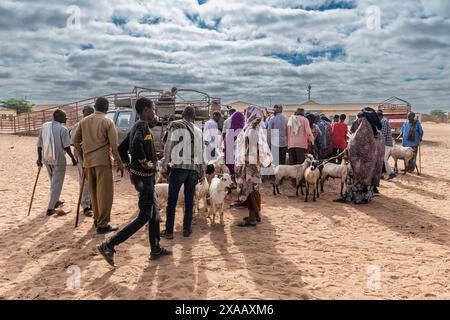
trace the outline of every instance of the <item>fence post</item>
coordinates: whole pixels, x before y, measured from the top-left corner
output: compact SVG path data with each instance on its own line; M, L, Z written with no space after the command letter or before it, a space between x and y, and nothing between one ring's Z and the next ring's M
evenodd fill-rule
M13 126L14 124L14 133L16 133L16 120L17 116L16 115L13 119L14 121Z

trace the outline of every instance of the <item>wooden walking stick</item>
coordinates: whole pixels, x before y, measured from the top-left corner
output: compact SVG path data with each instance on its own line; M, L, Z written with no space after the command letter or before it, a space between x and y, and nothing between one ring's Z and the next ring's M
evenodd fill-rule
M80 187L80 191L77 206L76 215L75 228L77 228L79 219L79 214L82 197L83 191L84 190L84 186L86 179L86 173L84 169L83 170L83 175Z
M31 211L33 201L35 193L36 188L40 173L42 166L38 166L38 171L35 182L33 189L30 203L28 212L27 216L29 216Z
M421 176L422 173L421 158L421 142L419 142L418 150L419 154L419 172Z

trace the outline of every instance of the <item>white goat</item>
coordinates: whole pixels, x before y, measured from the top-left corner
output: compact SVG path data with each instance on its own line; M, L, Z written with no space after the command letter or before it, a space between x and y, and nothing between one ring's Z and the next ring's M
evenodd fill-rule
M300 188L302 196L304 194L303 191L302 184L304 180L304 173L307 167L309 167L312 161L314 160L312 155L307 154L303 163L298 165L282 165L274 166L274 171L275 181L273 184L273 195L280 194L279 187L283 179L288 178L295 179L296 193L297 197L299 195L298 190Z
M398 167L397 163L398 159L403 159L404 161L405 171L404 169L404 174L406 174L409 162L410 161L414 158L414 152L413 148L409 147L403 147L399 145L395 145L392 149L390 155L394 160L395 164L394 168L395 172L398 172ZM419 176L419 171L416 163L416 169Z
M309 201L308 200L309 190L310 187L313 187L313 201L316 201L316 193L318 198L320 197L319 190L320 170L318 166L319 166L319 161L315 160L313 161L312 161L310 166L305 170L304 176L306 184L306 191L305 202Z
M226 174L216 176L212 179L209 190L211 207L211 211L208 217L210 217L212 213L212 224L215 224L215 219L216 211L219 210L220 214L220 222L223 226L224 222L223 219L223 215L225 199L227 193L226 189L233 186L233 182L229 174L225 173Z
M321 192L323 193L324 192L323 185L324 187L324 182L330 177L334 179L339 178L341 182L341 188L340 193L341 197L343 196L343 192L344 186L345 185L348 172L348 164L344 161L343 160L341 164L327 163L323 166L322 173L321 182L320 180L321 188Z
M162 167L163 159L157 161L156 171L155 178L156 183L163 183L167 182L167 180L162 173Z
M200 200L204 199L204 207L206 212L208 212L207 201L206 197L209 190L209 184L206 177L203 177L196 186L195 195L195 200L197 212L201 211L200 210Z

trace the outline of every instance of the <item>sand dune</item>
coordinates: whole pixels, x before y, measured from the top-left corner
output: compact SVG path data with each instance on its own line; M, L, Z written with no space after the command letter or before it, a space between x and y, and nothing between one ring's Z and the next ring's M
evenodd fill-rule
M423 176L400 176L392 182L382 181L381 195L368 206L355 206L333 203L339 192L339 181L331 181L317 202L304 203L302 198L295 197L295 190L286 182L280 189L281 195L272 197L270 184L263 185L263 222L256 227L243 230L235 226L245 215L246 210L226 209L224 226L211 226L203 211L194 218L192 238L183 238L181 231L182 211L178 209L174 241L162 240L162 244L174 250L173 256L154 262L148 262L149 248L145 229L117 248L116 269L111 269L95 251L95 245L106 237L95 234L91 219L82 217L79 228L73 229L78 191L76 168L68 166L62 198L66 200L65 207L74 211L67 216L49 217L45 215L49 186L46 170L42 171L31 216L26 215L36 172L36 138L0 135L0 299L39 299L357 299L450 299L448 287L450 272L450 165L450 125L425 124L426 140L423 147ZM137 209L136 193L127 176L116 181L112 222L122 225L133 217ZM79 286L72 280L79 269Z

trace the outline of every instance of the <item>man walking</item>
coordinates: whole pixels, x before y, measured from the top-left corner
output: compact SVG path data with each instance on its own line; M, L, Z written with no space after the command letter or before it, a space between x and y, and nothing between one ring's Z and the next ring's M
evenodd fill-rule
M87 179L85 179L84 183L82 196L81 201L81 207L83 208L83 212L86 217L92 217L92 211L87 183ZM77 166L80 186L83 181L83 177L84 173L83 166L82 156L78 154L77 150L74 148L74 155L77 160ZM95 112L94 108L88 105L83 108L82 112L84 118ZM77 122L70 131L71 140L73 146L74 137L79 125L79 122Z
M416 164L418 149L423 137L424 132L420 122L417 120L415 120L415 116L416 116L414 112L410 112L408 115L408 120L403 125L401 130L401 134L403 138L402 141L402 147L409 147L413 148L414 152L414 158L408 162L407 172L412 172L417 168Z
M268 143L273 153L278 151L278 164L282 165L286 164L286 156L288 148L288 140L287 138L288 132L287 128L288 120L282 113L283 109L282 105L275 105L273 109L273 117L269 120L268 125ZM274 139L274 141L271 140Z
M294 115L290 117L287 124L288 142L289 164L290 165L302 164L305 160L305 156L309 147L309 144L314 144L314 137L311 130L310 124L308 120L304 115L304 109L299 108Z
M195 114L195 109L187 106L183 112L183 119L172 122L168 128L168 135L165 147L164 154L163 170L169 167L170 171L168 181L169 185L168 194L167 213L165 230L160 234L168 239L173 239L173 235L176 206L180 189L184 184L184 191L185 211L183 223L183 233L184 237L189 237L192 232L191 227L194 203L195 187L203 173L202 131L194 124Z
M64 204L64 201L59 199L60 197L64 181L66 169L66 160L65 153L67 153L70 157L74 166L78 163L77 162L70 148L71 142L68 129L61 124L66 124L67 118L66 114L62 109L57 109L53 114L53 121L44 123L38 137L37 149L38 157L37 164L40 168L44 164L48 172L51 185L50 191L50 200L48 204L47 215L49 216L54 214L63 215L69 213L60 208L58 208Z
M389 122L385 117L384 119L383 111L378 109L377 113L382 125L382 133L384 137L385 141L385 148L384 163L386 171L388 175L388 180L389 180L393 179L396 175L393 171L390 165L388 160L392 149L393 147L393 141L391 129Z
M97 233L102 234L117 230L117 226L110 224L110 217L114 195L112 167L110 156L111 152L118 166L118 171L123 176L124 169L118 151L118 139L116 129L113 121L105 116L110 104L107 99L103 97L99 97L95 103L95 113L81 120L74 138L74 145L79 155L82 155L83 165L87 172L89 191L92 206L94 214L94 225L97 229Z
M108 240L96 246L98 250L109 264L114 266L114 247L125 241L133 235L147 223L149 224L148 232L148 236L151 248L150 259L154 260L162 256L172 254L167 249L160 247L160 228L159 209L154 188L155 184L155 177L157 158L153 135L150 129L149 125L153 120L155 116L152 101L147 98L143 97L136 101L135 108L140 120L135 123L127 137L121 144L119 148L120 155L123 162L129 168L131 181L135 188L139 194L139 213L137 217L114 235Z

